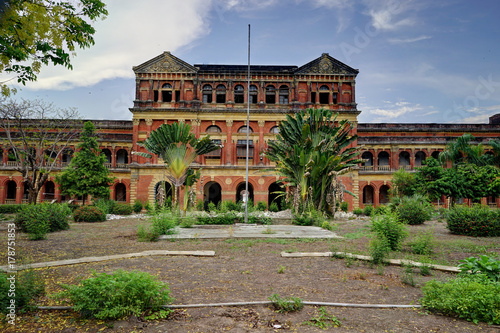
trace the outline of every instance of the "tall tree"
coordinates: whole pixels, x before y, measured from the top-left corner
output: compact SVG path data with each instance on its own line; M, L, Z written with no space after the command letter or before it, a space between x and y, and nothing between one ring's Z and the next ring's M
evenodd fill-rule
M61 173L56 176L56 180L60 185L61 193L70 196L83 196L83 205L86 202L89 195L98 198L109 198L110 194L109 186L113 183L113 178L109 176L109 169L105 166L106 160L106 156L102 154L96 137L95 128L92 122L88 121L84 125L80 138L80 143L77 148L78 150L68 166Z
M484 146L481 144L474 144L475 137L469 133L465 133L454 141L447 144L445 150L439 154L439 160L443 163L451 161L454 168L459 164L468 163L474 164L479 166L483 166L488 164L487 157L485 154Z
M61 65L72 70L70 57L77 48L87 48L94 44L94 38L95 28L90 24L101 18L105 18L107 14L105 4L98 0L69 0L65 1L45 0L8 0L3 10L0 22L0 73L9 73L14 74L18 82L24 84L28 81L35 81L42 65ZM3 81L1 85L4 94L8 94L9 90Z
M286 120L280 123L279 130L275 140L269 142L269 147L265 155L276 164L275 171L284 178L283 181L286 186L294 189L294 206L296 210L303 210L309 203L319 210L326 211L329 204L334 209L333 201L337 194L335 188L339 189L337 177L345 173L362 161L358 159L359 149L354 147L347 147L357 139L356 135L350 135L353 125L347 120L338 121L332 111L324 109L305 109L293 115L287 115ZM328 203L327 196L332 199Z
M10 162L17 171L22 175L25 189L28 193L28 203L35 203L39 192L53 170L58 167L59 158L66 149L72 140L76 139L79 129L78 112L74 109L60 109L51 104L38 100L30 101L26 100L19 102L3 98L0 102L0 128L2 132L0 138L4 150L8 150Z
M174 203L179 202L180 189L186 180L190 164L199 156L210 152L219 149L219 145L215 144L208 136L201 139L196 138L191 131L191 126L183 122L178 123L164 124L157 129L151 132L148 138L143 142L139 142L138 145L145 148L150 153L139 152L135 152L137 155L149 158L154 154L163 159L168 180L175 186L176 190L175 192Z

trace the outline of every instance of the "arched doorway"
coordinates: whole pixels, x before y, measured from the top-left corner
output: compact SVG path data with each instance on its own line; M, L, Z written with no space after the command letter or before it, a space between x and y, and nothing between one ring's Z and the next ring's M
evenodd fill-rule
M245 182L243 182L239 184L236 189L236 202L242 202L243 198L243 194L246 187ZM251 202L254 202L254 194L253 187L251 183L248 183L249 199L253 201Z
M115 185L115 201L126 202L126 188L125 184L121 183L119 183Z
M425 152L421 151L418 151L415 155L415 166L422 166L423 164L424 161L425 163L426 156Z
M15 203L16 199L17 189L17 184L15 181L11 180L7 182L6 190L7 188L6 199L6 203Z
M220 201L221 203L222 197L222 188L217 182L211 181L207 183L206 183L204 187L204 204L207 205L211 202L215 204L217 206Z
M54 200L55 196L55 185L52 181L48 181L45 183L45 187L44 196L45 200Z
M363 204L368 205L372 205L374 202L374 190L372 186L370 185L368 185L363 188Z
M284 187L275 182L269 186L268 191L268 207L274 202L276 202L278 206L279 209L281 210L283 206L284 196Z
M381 204L385 204L389 203L389 186L386 185L382 185L380 188L379 193L379 203Z
M166 201L169 197L172 198L172 186L169 182L161 181L156 184L154 189L155 197L155 204L161 207L163 207L164 206Z

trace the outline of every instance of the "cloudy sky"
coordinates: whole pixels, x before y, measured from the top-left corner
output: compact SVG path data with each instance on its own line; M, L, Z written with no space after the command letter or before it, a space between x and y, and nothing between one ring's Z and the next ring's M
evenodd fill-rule
M441 122L486 123L489 116L500 112L500 1L494 0L472 1L466 0L230 0L104 0L108 5L109 17L96 23L95 46L78 52L73 61L74 70L70 71L63 68L44 67L36 83L30 83L17 94L17 98L42 98L62 107L76 107L85 119L131 119L129 108L133 103L135 83L132 68L168 50L190 64L247 64L247 24L251 24L251 63L257 65L302 65L326 53L360 71L357 78L356 93L361 122Z

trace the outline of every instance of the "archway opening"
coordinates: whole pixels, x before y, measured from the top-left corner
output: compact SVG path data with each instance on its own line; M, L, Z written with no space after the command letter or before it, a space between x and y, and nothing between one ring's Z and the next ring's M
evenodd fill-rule
M236 202L243 202L243 197L246 186L244 181L237 186L236 193ZM248 198L254 202L254 194L253 187L251 183L249 183L248 186L248 191L249 193Z
M117 183L115 187L115 201L124 202L126 202L126 188L125 184L121 183Z
M6 199L10 201L15 201L16 199L17 185L15 181L11 180L7 182L7 192Z
M212 202L213 203L217 206L222 200L222 188L217 182L211 181L204 185L204 202L205 208L207 207L208 203Z
M275 182L269 186L268 191L268 207L274 202L277 204L279 209L283 209L285 197L284 199L284 190L285 190L283 186Z
M372 186L370 185L368 185L363 188L363 204L368 205L372 205L374 202L374 190Z
M172 185L169 183L165 181L161 181L156 184L154 189L155 197L155 204L160 207L166 206L165 205L165 204L168 198L172 198Z
M385 204L389 203L389 186L385 185L383 185L380 187L379 194L379 203L381 204Z
M48 181L45 183L45 187L44 196L45 200L54 200L55 196L55 185L52 181Z

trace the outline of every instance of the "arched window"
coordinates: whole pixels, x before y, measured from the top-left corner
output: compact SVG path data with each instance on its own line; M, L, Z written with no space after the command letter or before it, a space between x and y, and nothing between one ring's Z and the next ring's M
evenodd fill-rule
M279 132L279 126L275 126L270 129L270 133L274 134L278 134Z
M368 185L363 188L363 204L368 205L370 205L374 203L373 197L374 199L374 190L372 186L370 185Z
M245 192L246 184L244 181L237 186L236 193L236 202L241 202L243 201ZM253 201L254 197L254 193L253 186L250 182L248 185L248 199Z
M251 85L250 88L250 103L255 104L258 102L258 89L256 85Z
M371 152L366 151L366 152L363 153L361 157L365 160L362 166L369 167L373 166L373 156Z
M269 104L275 104L276 102L276 89L273 85L270 85L266 86L266 103Z
M204 84L202 91L203 89L203 97L202 102L205 103L212 103L212 86L208 84L206 84L205 86Z
M204 187L204 199L205 209L207 209L207 206L210 201L216 205L220 202L222 201L222 188L217 182L211 181L207 183L206 183Z
M172 90L172 85L169 83L164 83L162 87L162 101L165 102L172 102L172 95L173 97Z
M289 90L288 86L284 85L281 85L279 89L279 104L288 104L289 102Z
M404 151L399 154L399 166L405 168L405 169L409 169L410 167L410 155L408 152Z
M379 193L379 203L381 204L385 204L389 203L389 186L386 185L382 185L380 188Z
M319 90L320 90L319 95L319 103L322 104L329 104L329 102L330 88L326 85L322 85Z
M226 87L223 85L221 84L217 86L216 91L216 102L219 103L225 103L226 101Z
M219 133L221 132L221 128L219 126L215 125L211 125L207 127L206 132L209 133Z
M115 187L115 201L124 202L126 201L126 186L122 183L118 183Z
M117 167L126 167L126 164L128 164L128 153L125 149L121 149L117 151L117 157L116 155L117 161L116 159Z
M241 85L236 85L234 89L234 102L239 104L244 103L244 87Z
M74 154L73 150L69 149L65 149L62 154L62 161L63 165L68 165L71 161L72 158Z
M439 151L435 151L431 153L431 157L435 158L436 159L440 158L439 157L440 152Z
M17 191L17 184L15 181L11 180L7 182L6 191L7 189L6 199L10 201L7 203L15 203Z
M102 152L106 157L106 163L110 164L111 162L111 151L108 149L103 149Z
M241 126L238 130L237 132L240 133L247 133L247 126L245 125L243 126ZM253 131L252 127L248 127L249 131L249 133L253 133Z
M378 170L382 171L386 171L390 170L390 157L388 152L384 151L383 151L378 154Z
M421 166L423 162L424 162L426 158L426 154L422 151L418 151L415 155L415 166Z
M55 196L55 184L51 181L47 181L45 184L45 189L44 194L45 200L54 200Z

